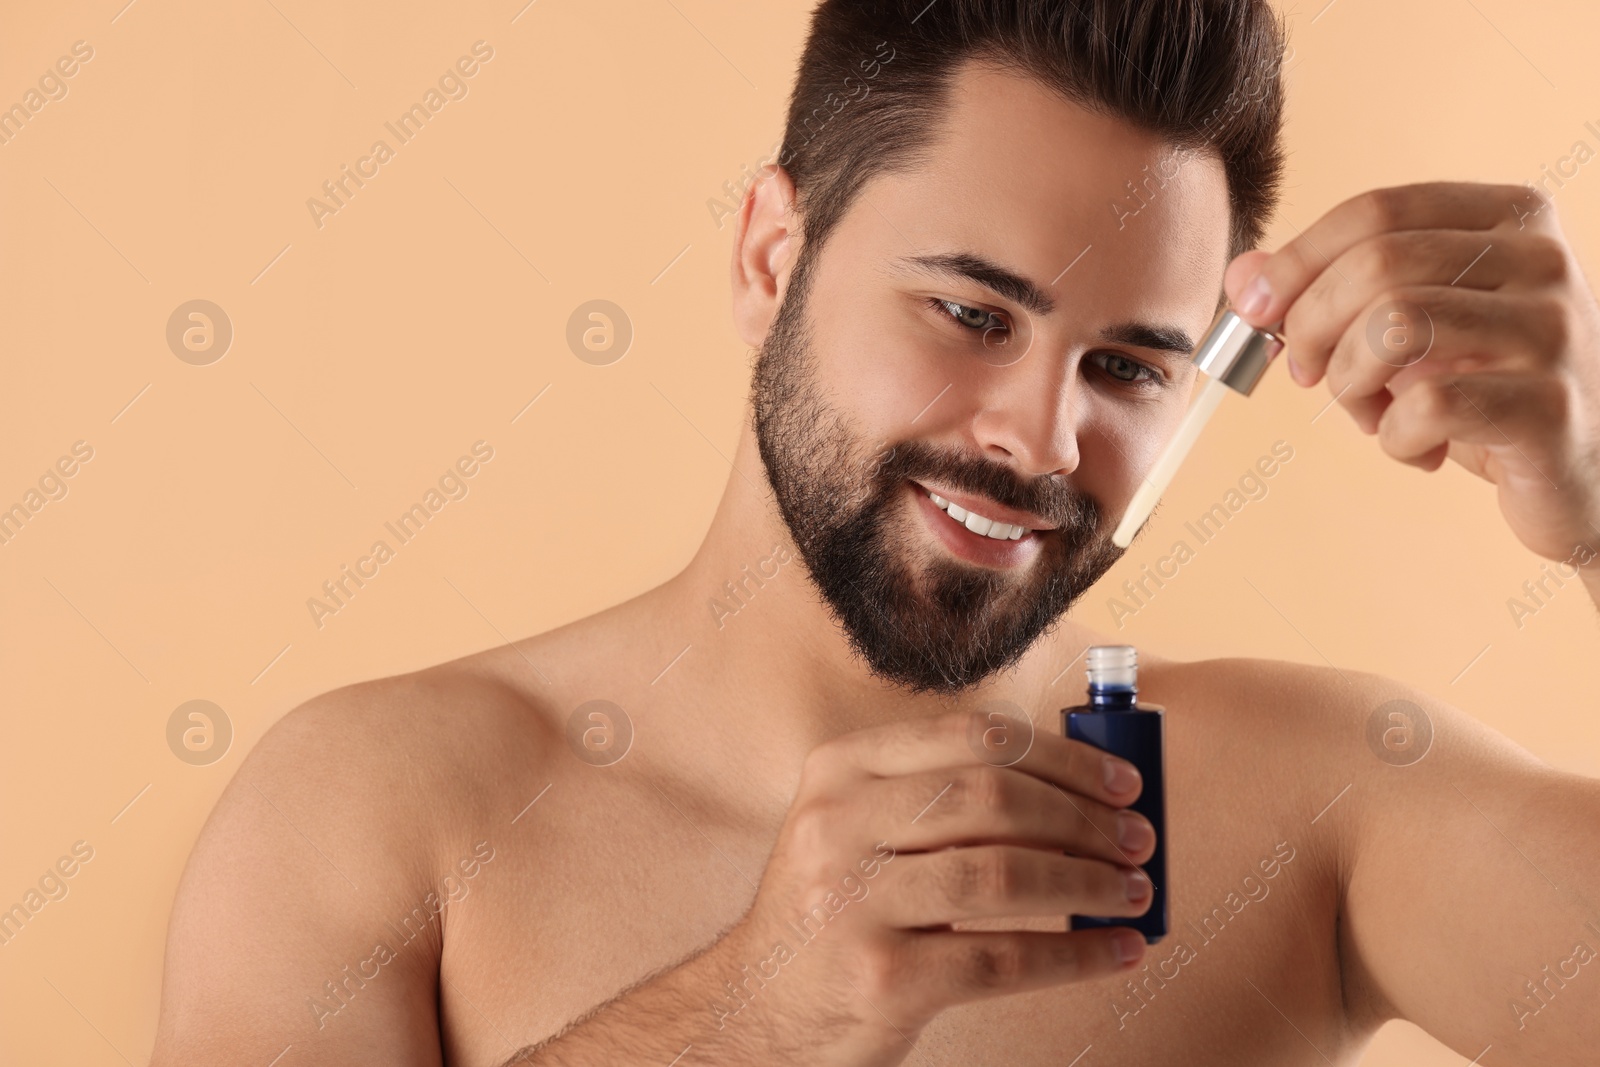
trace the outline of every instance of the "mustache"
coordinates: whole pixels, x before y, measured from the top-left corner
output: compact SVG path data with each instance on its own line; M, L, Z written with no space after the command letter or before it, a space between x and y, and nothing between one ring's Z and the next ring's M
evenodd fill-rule
M1102 510L1091 496L1061 481L1047 477L1023 481L1003 465L969 457L961 452L914 441L898 443L877 466L876 475L882 494L890 493L902 480L935 480L961 491L990 498L1003 506L1039 515L1059 527L1053 532L1078 541L1086 540L1100 525Z

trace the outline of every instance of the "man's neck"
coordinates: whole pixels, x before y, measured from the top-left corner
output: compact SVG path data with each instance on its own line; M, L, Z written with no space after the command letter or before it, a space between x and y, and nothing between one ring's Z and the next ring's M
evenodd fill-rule
M759 719L764 740L806 751L824 740L850 730L917 715L931 715L954 707L975 708L994 700L1011 701L1042 724L1055 709L1082 696L1081 652L1095 635L1064 618L1054 633L1039 640L1016 666L959 695L911 694L872 675L856 656L808 576L768 485L748 417L736 450L728 482L705 539L687 568L649 595L653 610L677 621L694 619L695 655L684 658L673 686L693 686L713 707L726 704L729 714Z

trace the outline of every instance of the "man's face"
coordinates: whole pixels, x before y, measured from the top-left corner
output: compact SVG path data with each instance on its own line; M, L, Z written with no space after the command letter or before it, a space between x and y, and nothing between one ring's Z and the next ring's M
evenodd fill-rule
M1195 375L1187 353L1212 318L1226 260L1228 209L1222 165L1212 155L1182 154L1115 119L1092 114L1022 75L971 65L956 75L950 105L921 166L868 181L818 253L803 247L757 361L753 390L757 438L781 512L824 599L874 674L910 690L954 693L1012 665L1120 555L1109 535L1184 411Z

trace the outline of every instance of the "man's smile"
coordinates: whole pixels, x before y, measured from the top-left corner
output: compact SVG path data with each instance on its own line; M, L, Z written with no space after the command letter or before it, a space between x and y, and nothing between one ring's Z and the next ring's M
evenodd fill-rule
M1012 568L1027 563L1038 553L1040 544L1038 533L1053 528L1038 517L1006 508L987 500L967 494L944 495L916 482L907 483L925 520L938 539L955 555L969 562L991 567Z

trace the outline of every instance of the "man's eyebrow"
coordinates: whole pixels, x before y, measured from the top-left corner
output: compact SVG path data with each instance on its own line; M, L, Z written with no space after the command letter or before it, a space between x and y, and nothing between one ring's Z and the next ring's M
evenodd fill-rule
M1106 327L1100 334L1101 342L1119 344L1154 350L1158 352L1169 353L1186 358L1190 356L1197 344L1180 327L1156 325L1138 321L1129 321Z
M922 273L971 280L1041 316L1050 314L1055 308L1054 300L1039 286L1021 274L976 254L961 252L914 255L902 258L900 263ZM1197 345L1182 328L1137 321L1127 321L1104 328L1100 335L1101 342L1127 345L1188 358Z
M1022 275L976 254L961 252L916 255L902 258L899 262L925 274L969 279L1014 302L1036 315L1048 315L1055 307L1054 302L1044 289Z

